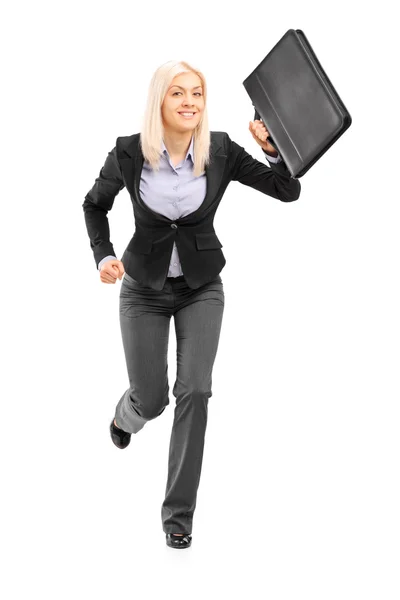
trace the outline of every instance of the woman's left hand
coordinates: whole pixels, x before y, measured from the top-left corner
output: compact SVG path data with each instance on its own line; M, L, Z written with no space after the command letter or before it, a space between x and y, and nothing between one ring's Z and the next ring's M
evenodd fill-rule
M267 140L270 134L269 133L261 120L249 121L249 129L253 137L260 146L267 152L273 156L279 155L274 146L271 145Z

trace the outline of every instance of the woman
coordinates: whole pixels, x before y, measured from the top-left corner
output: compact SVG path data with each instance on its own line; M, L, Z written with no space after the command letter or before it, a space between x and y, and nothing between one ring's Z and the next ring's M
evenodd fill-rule
M141 133L118 138L83 205L90 243L102 282L113 284L124 275L120 292L120 324L130 385L118 402L110 428L111 439L118 448L127 448L133 434L141 430L146 422L159 416L169 403L169 385L167 375L167 360L170 319L173 314L177 338L177 378L173 388L176 403L169 451L168 478L161 514L167 545L174 548L186 548L191 545L192 524L201 469L213 366L218 346L225 301L222 279L219 273L226 262L212 222L219 203L229 182L234 179L285 202L296 200L300 194L300 182L291 176L284 163L267 139L269 134L261 121L249 122L249 129L253 138L264 151L273 167L267 166L253 158L224 132L210 132L208 128L206 83L203 74L185 62L170 61L157 69L150 83L147 106ZM117 259L110 241L107 215L117 194L125 185L130 193L135 217L135 233L121 260Z

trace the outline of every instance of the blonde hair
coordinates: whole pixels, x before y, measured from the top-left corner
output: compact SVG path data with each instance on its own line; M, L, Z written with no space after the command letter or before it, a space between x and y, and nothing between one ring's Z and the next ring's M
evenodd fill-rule
M162 65L154 72L149 86L147 103L142 122L140 137L140 145L144 157L149 163L153 170L158 171L162 152L162 144L164 129L162 120L161 107L169 87L174 77L182 73L193 72L199 76L203 85L204 108L201 120L193 132L194 138L194 159L193 174L197 177L203 173L206 165L210 164L210 133L208 123L207 102L207 88L205 78L201 72L184 61L169 61Z

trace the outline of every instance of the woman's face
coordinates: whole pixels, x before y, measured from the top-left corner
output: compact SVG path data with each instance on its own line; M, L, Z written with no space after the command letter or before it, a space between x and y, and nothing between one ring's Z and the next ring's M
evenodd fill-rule
M204 101L202 83L198 75L192 72L177 75L173 80L165 96L161 109L164 128L174 132L181 133L194 130L201 120L204 109ZM190 118L181 115L180 112L194 112L195 114Z

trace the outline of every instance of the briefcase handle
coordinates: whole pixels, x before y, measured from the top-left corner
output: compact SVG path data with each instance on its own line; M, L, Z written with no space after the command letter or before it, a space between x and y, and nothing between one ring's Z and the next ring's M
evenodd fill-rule
M267 139L270 144L275 148L278 153L279 153L279 150L271 135L269 135ZM255 110L254 120L260 120L262 121L260 114L258 113L256 109Z

